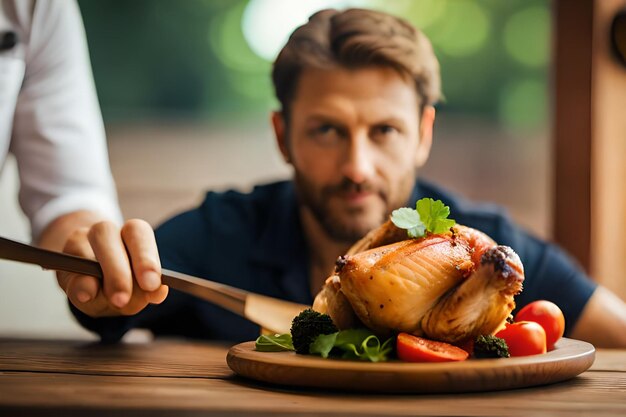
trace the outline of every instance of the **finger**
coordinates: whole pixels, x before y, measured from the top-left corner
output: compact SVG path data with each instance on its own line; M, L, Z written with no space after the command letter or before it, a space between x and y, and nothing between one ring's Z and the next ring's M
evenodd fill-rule
M63 252L70 254L87 258L94 259L95 257L94 253L88 239L89 228L79 228L73 232L67 240L63 248Z
M131 298L127 305L120 309L117 309L119 314L124 315L134 315L142 310L149 304L150 300L150 296L148 292L142 290L136 280L134 280L133 285L132 297Z
M87 237L89 228L79 228L71 234L64 245L63 252L74 255L92 259L96 259ZM58 271L56 275L59 286L67 293L67 286L69 282L76 274L66 272Z
M148 293L146 293L146 301L152 304L160 304L166 299L169 292L169 287L165 285L161 285L160 288L155 291Z
M131 270L127 253L117 226L110 222L103 222L93 225L88 234L88 238L95 255L101 266L104 276L103 291L107 299L116 307L121 308L125 306L130 299L132 293L133 281Z
M57 271L56 276L59 287L67 294L67 288L68 284L71 279L71 278L75 276L75 274L70 273L61 271Z
M126 222L121 231L121 235L131 260L134 275L141 289L150 292L158 290L161 285L161 267L154 233L150 225L142 220L134 219Z
M84 304L96 298L100 289L100 280L91 276L76 275L70 279L66 289L66 293L72 302L78 302Z

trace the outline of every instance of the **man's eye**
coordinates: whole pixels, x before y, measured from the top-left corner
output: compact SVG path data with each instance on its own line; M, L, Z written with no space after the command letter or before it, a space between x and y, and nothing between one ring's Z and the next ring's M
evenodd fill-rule
M316 141L322 144L331 144L335 142L341 138L341 132L334 126L329 124L325 124L317 127L312 130L311 135Z
M316 130L317 134L323 135L336 134L337 130L334 126L330 125L320 125Z
M387 134L396 133L397 131L398 130L394 127L389 125L383 125L378 127L378 131L383 134Z
M375 127L372 132L372 135L375 140L383 140L391 138L396 136L400 132L394 126L388 125L381 125Z

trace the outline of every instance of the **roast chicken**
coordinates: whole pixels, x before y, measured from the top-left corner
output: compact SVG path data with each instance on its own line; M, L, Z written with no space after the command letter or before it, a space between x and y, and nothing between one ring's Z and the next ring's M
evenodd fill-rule
M398 228L389 220L355 244L346 255L339 258L335 269L314 301L313 309L330 315L338 328L343 329L364 325L380 336L403 332L450 343L462 343L480 335L493 334L502 327L515 306L514 296L521 291L524 278L523 266L517 254L510 247L497 245L492 239L480 231L460 225L454 225L449 233L433 234L417 239L407 239L406 230Z

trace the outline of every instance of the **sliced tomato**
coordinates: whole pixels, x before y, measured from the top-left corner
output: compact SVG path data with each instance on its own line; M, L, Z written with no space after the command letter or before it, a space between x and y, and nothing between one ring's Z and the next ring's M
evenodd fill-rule
M521 322L507 323L505 328L494 335L506 341L511 356L526 356L544 353L546 352L546 334L543 328L537 322L523 321Z
M556 342L563 336L565 327L565 321L563 313L557 305L547 300L539 300L530 303L522 308L515 316L515 321L531 321L540 324L544 329L546 333L547 350L552 350Z
M455 346L442 342L434 341L411 335L407 333L399 333L397 339L397 355L400 360L411 362L434 362L461 361L467 359L469 353L464 350Z

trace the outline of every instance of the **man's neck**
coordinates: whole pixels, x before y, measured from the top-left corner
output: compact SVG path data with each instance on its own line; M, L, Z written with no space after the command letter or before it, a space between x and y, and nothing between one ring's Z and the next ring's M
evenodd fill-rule
M303 229L309 250L309 269L310 276L309 280L312 293L315 296L322 287L325 280L332 272L337 258L341 255L346 253L352 244L334 240L325 232L323 228L307 208L303 207L299 210Z

